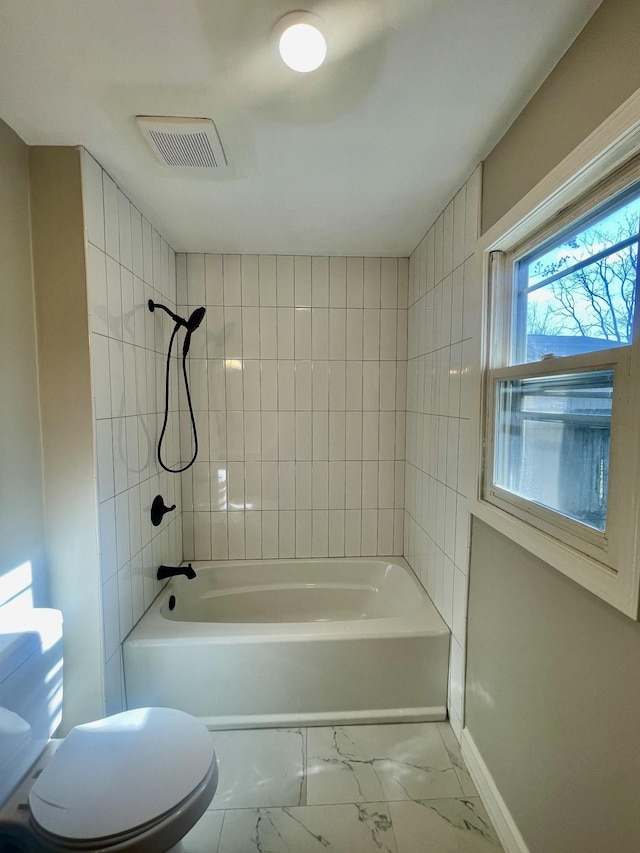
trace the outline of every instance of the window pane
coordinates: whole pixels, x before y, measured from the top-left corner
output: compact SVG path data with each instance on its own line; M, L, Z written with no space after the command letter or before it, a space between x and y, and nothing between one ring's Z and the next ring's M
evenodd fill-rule
M539 360L545 354L564 356L629 344L631 339L638 269L638 240L640 228L640 199L636 188L635 196L606 208L577 224L573 232L523 258L517 265L518 291L518 317L515 361L519 362Z
M499 487L599 530L604 530L606 522L610 432L614 370L609 369L582 373L499 382L497 390L494 483Z

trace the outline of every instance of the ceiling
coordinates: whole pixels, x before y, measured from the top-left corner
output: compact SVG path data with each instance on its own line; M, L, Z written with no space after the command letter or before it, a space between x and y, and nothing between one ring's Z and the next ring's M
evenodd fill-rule
M295 0L5 0L0 4L0 115L29 145L85 145L176 250L191 251L376 256L409 254L449 199L498 140L598 6L599 0L313 0L303 5L326 22L328 60L311 74L296 74L281 63L270 32L281 15L300 7ZM215 121L230 167L223 172L172 170L155 160L134 121L137 114L209 117Z

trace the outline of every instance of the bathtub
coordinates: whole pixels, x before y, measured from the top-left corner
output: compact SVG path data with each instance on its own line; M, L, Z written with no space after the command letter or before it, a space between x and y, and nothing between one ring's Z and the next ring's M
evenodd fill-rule
M362 558L205 563L193 563L198 576L191 581L182 576L172 579L124 642L123 649L127 708L158 705L176 708L201 718L211 729L277 726L337 725L353 723L440 720L446 717L449 630L407 564L401 559Z

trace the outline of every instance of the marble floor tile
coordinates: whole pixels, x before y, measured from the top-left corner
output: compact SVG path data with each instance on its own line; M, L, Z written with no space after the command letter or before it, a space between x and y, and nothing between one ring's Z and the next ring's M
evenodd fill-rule
M350 803L456 797L462 796L462 790L454 768L435 723L406 723L400 724L310 728L307 734L308 743L307 804Z
M356 805L311 806L285 809L251 809L226 812L217 853L318 853L323 850L332 853L398 853L391 824L388 804L381 803L368 803Z
M220 835L223 823L224 813L220 811L207 811L188 834L182 839L183 853L217 853Z
M209 808L213 810L240 808L256 808L274 806L297 806L306 803L305 777L306 731L302 729L258 729L252 730L212 732L219 768L218 788Z
M465 799L451 799L390 803L390 809L398 853L423 853L430 851L441 853L499 853L502 849L481 803L476 797Z
M461 754L459 743L449 723L440 721L437 725L450 759L456 771L464 797L477 797L478 793L476 788L467 769Z

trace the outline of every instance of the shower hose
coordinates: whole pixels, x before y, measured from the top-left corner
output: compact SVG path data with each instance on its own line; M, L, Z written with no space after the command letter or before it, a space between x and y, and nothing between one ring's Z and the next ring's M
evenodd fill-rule
M176 323L171 336L167 353L165 383L165 401L164 418L157 449L158 462L164 470L170 473L180 473L185 471L193 465L197 457L198 451L198 438L190 390L188 375L186 367L186 361L190 343L191 331L187 329L183 350L182 363L182 368L192 430L194 449L192 459L182 467L174 468L167 466L162 458L162 447L168 423L169 407L170 362L173 344L180 326Z

